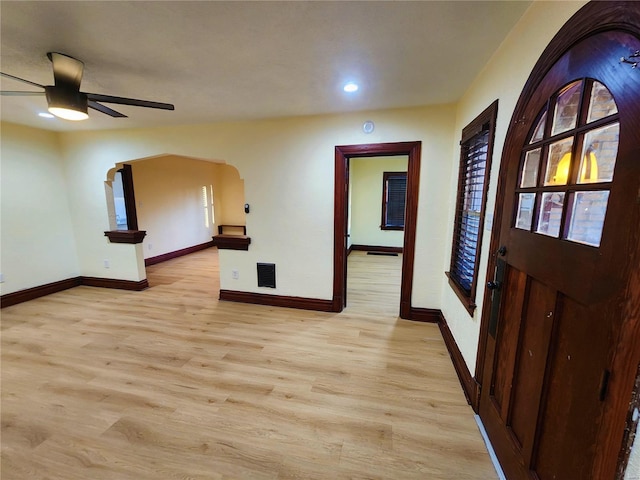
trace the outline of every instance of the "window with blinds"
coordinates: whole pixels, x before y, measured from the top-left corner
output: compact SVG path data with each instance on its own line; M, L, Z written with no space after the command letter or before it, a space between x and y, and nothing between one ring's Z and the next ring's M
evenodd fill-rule
M407 186L407 172L383 172L382 218L381 223L381 229L386 230L404 230L405 216L406 184Z
M448 274L450 284L471 315L476 307L475 300L480 250L487 194L497 106L497 100L462 131L458 188L452 246L451 265Z

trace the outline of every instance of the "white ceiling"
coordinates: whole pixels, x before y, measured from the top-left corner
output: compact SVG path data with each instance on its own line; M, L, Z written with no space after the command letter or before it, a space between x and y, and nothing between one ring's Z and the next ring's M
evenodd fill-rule
M44 97L1 97L1 120L54 130L103 129L172 125L330 113L456 102L531 3L527 1L321 1L272 2L268 1L0 1L0 71L46 85L53 84L51 65L45 54L54 50L77 58L86 63L81 91L173 103L175 112L108 104L130 117L125 119L112 118L90 109L90 120L79 122L41 119L36 113L47 111ZM0 85L3 90L35 90L28 85L3 78ZM349 96L341 90L347 80L358 81L361 90Z

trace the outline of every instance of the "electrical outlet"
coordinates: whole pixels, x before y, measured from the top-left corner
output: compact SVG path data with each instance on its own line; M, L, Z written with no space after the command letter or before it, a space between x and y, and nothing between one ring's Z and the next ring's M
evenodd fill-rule
M106 258L103 262L104 266L105 269L109 269L110 267L110 261L107 259Z
M152 250L152 245L150 242L148 245L148 250Z
M232 278L236 280L240 279L239 278L239 271L236 269L232 269Z

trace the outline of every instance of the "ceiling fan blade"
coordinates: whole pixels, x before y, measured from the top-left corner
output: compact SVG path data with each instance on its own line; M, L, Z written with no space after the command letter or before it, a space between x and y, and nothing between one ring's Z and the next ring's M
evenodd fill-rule
M84 64L80 61L67 55L56 52L48 52L47 55L53 65L53 69L55 84L57 86L62 86L79 91L80 85L82 79Z
M45 95L45 92L41 92L19 91L0 91L0 95L5 96L41 96Z
M85 93L88 99L93 101L135 106L169 110L174 110L175 108L173 104L149 101L144 100L127 98L114 96L90 93Z
M111 117L122 118L127 118L127 116L110 108L100 104L93 100L88 100L88 107L96 110L111 116Z
M0 75L8 78L26 83L44 89L44 86L19 77L15 76L5 73L0 72Z

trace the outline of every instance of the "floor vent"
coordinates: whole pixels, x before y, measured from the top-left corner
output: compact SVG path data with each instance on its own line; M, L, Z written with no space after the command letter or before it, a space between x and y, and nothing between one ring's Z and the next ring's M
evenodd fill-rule
M275 264L271 263L257 263L257 269L258 287L276 288Z

